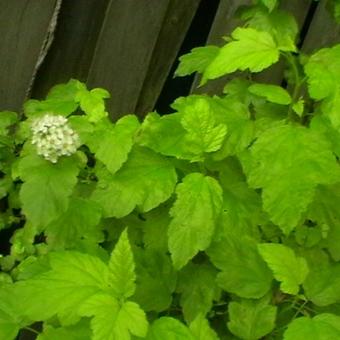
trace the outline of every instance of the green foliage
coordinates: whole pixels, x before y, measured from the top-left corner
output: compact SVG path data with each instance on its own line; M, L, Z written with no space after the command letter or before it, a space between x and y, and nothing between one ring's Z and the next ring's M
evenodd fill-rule
M255 301L253 300L242 300L239 302L234 301L230 303L228 308L229 316L228 329L235 335L242 339L249 340L254 340L259 339L271 332L275 326L277 307L268 304L265 299Z
M221 95L191 95L176 99L172 106L174 112L165 116L152 111L141 121L134 115L126 115L115 122L111 121L104 101L110 96L105 89L89 89L76 79L53 87L44 100L29 99L24 106L24 116L8 111L0 112L0 228L11 234L9 253L0 254L0 340L14 340L20 332L30 332L39 340L119 340L142 339L152 340L285 339L340 339L340 166L340 45L317 50L311 56L301 55L297 48L298 25L291 14L282 10L278 0L254 0L251 5L239 7L238 13L244 25L236 28L221 47L214 46L198 47L180 58L176 76L185 76L197 72L202 73L202 83L227 75L228 80ZM254 75L281 60L286 68L284 85L260 83ZM328 3L338 16L338 0Z

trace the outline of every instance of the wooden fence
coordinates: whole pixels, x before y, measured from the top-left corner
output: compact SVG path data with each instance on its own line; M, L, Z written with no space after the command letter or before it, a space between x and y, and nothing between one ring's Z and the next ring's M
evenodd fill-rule
M209 29L207 43L216 44L224 43L221 37L229 34L239 22L234 17L236 8L242 4L249 4L252 0L77 0L0 0L0 35L1 39L0 56L0 110L9 110L20 111L24 100L30 97L43 97L54 84L67 81L71 78L76 78L87 82L90 87L100 86L109 90L112 96L108 103L108 108L113 118L129 113L136 113L141 116L153 109L168 77L186 35L202 5L216 7L216 15ZM291 11L295 14L304 38L300 43L303 51L310 52L317 48L340 42L340 28L326 9L327 0L316 2L312 0L281 0L282 7ZM259 75L259 79L279 83L282 79L283 68L279 65ZM221 80L211 81L204 88L196 89L197 80L193 80L192 91L219 91Z

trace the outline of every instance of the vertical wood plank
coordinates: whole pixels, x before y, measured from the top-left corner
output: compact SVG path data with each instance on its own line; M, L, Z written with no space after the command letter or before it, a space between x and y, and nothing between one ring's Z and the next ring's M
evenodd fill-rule
M91 67L88 79L89 86L100 86L109 90L112 96L108 103L108 108L112 118L117 118L124 114L134 112L137 102L150 62L153 50L157 40L165 14L168 8L169 0L112 0L108 8Z
M56 0L0 0L0 34L1 38L0 61L1 74L0 81L0 110L10 110L19 111L25 99L27 90L30 86L31 80L35 72L36 65L43 46L45 42L51 19L53 16L57 2Z
M319 4L317 9L315 13L304 42L302 48L305 53L311 53L317 49L324 47L328 47L340 42L340 25L336 22L331 13L326 9L327 0L322 0Z
M108 3L108 0L83 0L79 1L69 0L63 0L62 6L59 14L58 23L53 43L44 62L38 72L33 90L33 97L44 97L52 86L58 83L66 82L71 78L75 78L82 81L86 81L88 73L103 20Z
M143 116L154 108L154 106L170 71L179 49L183 41L187 31L199 5L200 0L172 0L169 5L161 30L154 49L150 64L136 108L136 114Z

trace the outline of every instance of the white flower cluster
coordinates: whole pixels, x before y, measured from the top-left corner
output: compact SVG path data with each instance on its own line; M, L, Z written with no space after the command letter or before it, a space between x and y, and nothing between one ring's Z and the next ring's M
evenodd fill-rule
M66 118L62 116L58 115L47 114L33 122L32 127L33 135L32 140L32 144L36 145L37 153L53 163L57 162L59 157L64 156L69 156L75 153L80 144L78 134L69 126Z

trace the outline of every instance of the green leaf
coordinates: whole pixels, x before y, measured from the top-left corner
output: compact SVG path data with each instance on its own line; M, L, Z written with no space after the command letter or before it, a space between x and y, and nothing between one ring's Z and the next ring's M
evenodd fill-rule
M222 47L217 55L204 72L203 77L204 80L217 78L226 74L232 73L238 70L244 71L244 70L248 69L252 72L259 72L277 62L279 58L279 50L271 35L269 33L262 31L258 31L252 28L238 28L231 33L234 40Z
M60 216L66 211L69 203L69 198L77 181L77 177L79 170L74 156L70 157L63 157L55 164L52 163L36 155L29 155L20 159L19 166L20 178L24 181L20 191L20 199L22 203L22 209L28 220L36 226L46 226L52 221Z
M289 324L287 329L284 334L284 340L302 340L306 339L325 340L338 339L340 336L340 317L332 314L323 313L325 314L319 314L312 318L308 317L301 317L294 320Z
M172 266L171 260L168 255L160 252L148 249L144 250L138 248L135 250L137 282L136 283L136 291L133 300L137 302L145 312L152 311L160 312L166 310L171 306L172 300L172 294L176 288L177 275Z
M282 229L285 234L289 234L299 222L303 214L313 199L316 186L320 184L330 184L338 181L340 173L339 167L328 143L321 134L304 127L289 125L280 125L264 131L252 146L249 162L245 167L249 185L254 188L262 188L263 208L269 215L270 219Z
M232 155L236 155L246 149L250 145L254 138L254 122L250 118L250 113L246 105L233 96L229 96L222 98L215 97L212 103L212 109L216 116L218 116L228 127L228 131L226 137L220 150L212 155L215 160L220 160Z
M74 197L70 201L67 211L58 218L49 224L46 228L45 233L47 237L47 242L53 249L70 248L74 247L77 242L82 239L88 239L94 241L92 242L102 241L102 237L100 230L96 228L101 220L101 211L99 206L94 202L85 199Z
M26 315L33 320L46 320L56 314L63 313L74 314L76 315L78 307L87 299L102 290L108 289L109 285L109 272L106 264L96 257L81 253L67 251L69 252L57 252L49 254L51 271L50 270L27 280L16 282L16 291L20 304L20 310L22 314Z
M199 250L205 250L210 244L214 231L216 221L221 211L222 203L222 190L218 182L211 177L202 175L201 173L193 173L188 175L184 178L182 183L178 185L176 191L177 199L169 214L173 217L169 227L168 233L169 241L169 248L175 269L181 269Z
M128 159L128 155L132 148L134 136L139 126L139 123L137 117L133 115L127 115L117 121L115 125L111 123L107 124L96 133L97 141L97 145L93 148L90 147L94 152L97 159L101 161L108 169L113 174L120 169L123 163Z
M255 95L266 98L269 102L285 105L289 105L290 104L292 100L289 93L284 89L280 86L267 84L262 84L258 83L252 85L248 87L249 92Z
M228 328L233 334L241 339L248 340L256 340L262 338L273 330L275 326L277 307L268 304L265 298L261 300L242 300L239 302L230 302L228 306L229 317Z
M303 116L304 108L305 101L302 99L300 99L292 105L292 108L295 113L300 117L302 117Z
M276 7L278 0L260 0L261 3L268 8L269 11L271 11Z
M277 9L273 9L270 13L265 9L257 7L250 7L243 15L243 19L247 19L247 26L255 29L259 31L265 31L271 34L278 47L281 51L296 52L297 50L295 42L299 32L299 28L296 20L292 13ZM262 0L264 1L271 2L276 0Z
M209 312L212 307L215 296L218 289L215 283L217 272L211 265L203 264L200 265L196 264L190 263L182 269L179 273L178 286L177 291L181 294L180 303L186 321L190 323L199 315L205 316Z
M258 230L258 225L261 225L264 219L263 215L261 198L259 194L249 187L246 182L239 163L229 157L227 160L219 165L219 181L223 190L223 207L220 222L222 228L221 233L228 233L228 230L238 230L251 236L257 236Z
M195 340L197 339L192 335L190 331L186 326L176 319L169 317L161 317L155 321L149 329L146 340Z
M130 340L132 335L140 337L145 337L148 329L148 323L145 314L136 303L128 301L121 304L114 298L107 294L97 294L82 304L79 311L82 316L93 316L91 323L91 328L93 332L92 340Z
M98 173L99 181L96 189L93 194L92 198L102 206L104 216L121 218L129 214L138 206L141 211L146 212L156 207L168 199L173 192L177 180L177 176L173 165L166 158L159 155L148 149L139 147L134 147L130 153L129 157L120 170L113 175L104 171Z
M9 127L10 127L18 122L18 114L14 112L8 111L1 111L0 114L0 135L3 136L7 136L9 132Z
M316 222L321 226L325 226L328 230L327 237L325 241L327 249L328 249L332 257L336 261L340 261L340 223L339 225L340 217L339 205L340 203L340 184L336 184L331 186L319 186L316 191L315 197L309 208L308 215L309 219Z
M187 159L191 160L194 156L189 149L188 142L185 137L187 133L181 124L182 114L180 113L176 113L168 115L160 116L156 113L152 112L146 116L137 137L137 141L140 145L148 147L158 153L168 156L173 156L182 159Z
M292 249L282 244L264 243L258 245L259 252L272 271L276 280L281 282L280 288L283 292L288 294L297 295L299 291L299 287L305 280L309 271L307 261L302 257L297 257Z
M311 56L305 66L305 72L308 78L308 88L310 96L314 99L319 100L323 100L321 107L323 114L329 118L334 128L339 130L340 126L340 121L338 113L340 104L340 84L339 80L340 72L340 64L339 60L340 54L340 45L337 45L331 48L325 48L318 51Z
M205 317L201 314L197 316L193 322L191 322L189 327L191 332L194 336L196 340L218 340L219 338L214 330L210 327L209 322L204 318Z
M155 209L143 215L145 220L143 224L142 228L144 235L144 244L146 249L154 250L159 252L168 253L168 239L167 235L168 231L168 226L171 221L167 204L166 205L162 205Z
M193 48L190 53L184 55L179 58L180 63L175 73L176 76L184 76L189 75L195 72L203 73L208 66L216 56L219 51L219 47L215 46L207 46L203 47Z
M181 124L187 132L186 137L190 146L191 152L199 156L205 153L213 152L219 150L221 147L227 132L227 126L224 124L217 124L208 102L203 99L197 98L197 100L193 101L191 105L185 106L185 110L183 112L183 116L181 120Z
M217 268L221 270L217 277L217 282L220 287L226 291L244 298L261 298L270 290L273 278L271 273L266 264L257 252L257 245L255 241L247 236L234 233L231 231L218 241L213 242L207 252L210 259Z
M9 284L0 285L0 339L12 340L16 339L20 328L26 324L18 307L18 300L17 300L13 290L13 286Z
M61 327L55 328L49 325L44 326L44 331L38 335L37 340L91 340L91 331L88 322L84 320L75 325L67 327Z
M109 277L112 287L112 291L114 295L117 299L125 299L130 297L134 294L136 286L135 283L136 278L135 271L135 265L131 248L128 238L127 230L125 229L122 233L117 244L112 252L109 264L109 268L110 272Z
M327 306L336 303L340 303L340 264L323 264L311 266L309 275L303 285L305 293L308 299L318 306Z
M310 57L304 67L305 72L308 78L308 88L310 96L314 99L319 100L323 99L333 94L339 84L340 68L340 45L337 45L331 48L324 48L319 50Z
M78 108L78 102L76 98L79 91L86 89L85 85L77 80L71 79L68 83L64 84L59 84L53 87L49 92L47 96L46 100L40 101L32 99L27 101L24 106L25 115L28 117L45 114L46 112L50 112L61 115L68 116Z
M88 91L85 87L77 93L76 99L80 104L80 108L84 111L87 116L89 121L95 123L108 116L108 113L106 112L104 99L109 98L110 94L106 90L98 88Z

